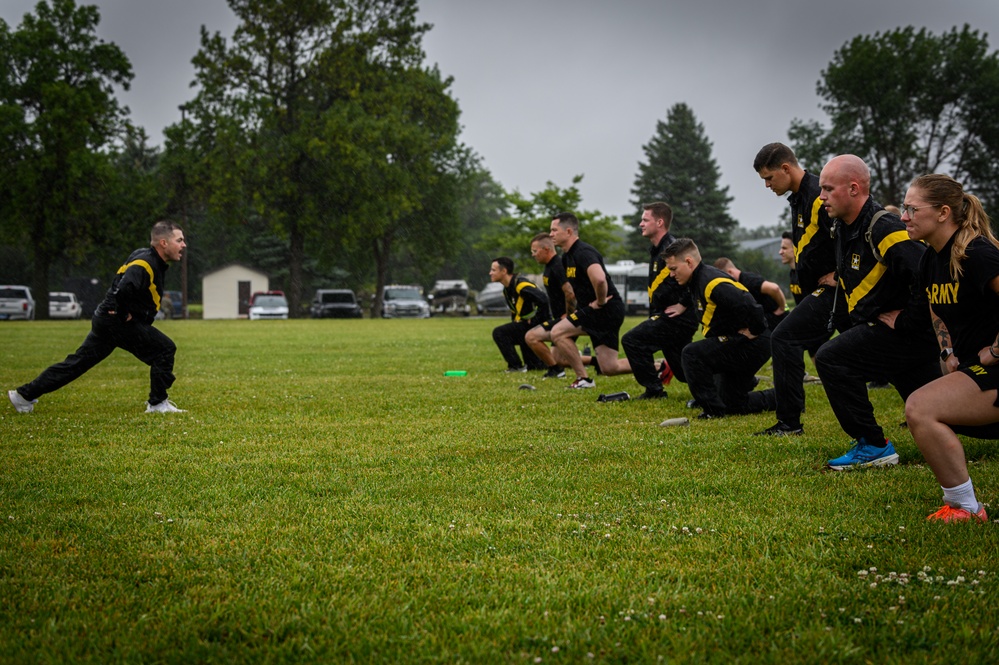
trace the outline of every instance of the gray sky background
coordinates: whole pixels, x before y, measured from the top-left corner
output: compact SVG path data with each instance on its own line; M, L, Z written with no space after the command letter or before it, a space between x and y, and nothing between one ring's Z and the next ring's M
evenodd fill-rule
M765 142L785 141L792 118L823 120L814 87L835 51L855 36L910 25L941 33L966 23L988 35L991 49L999 48L999 3L995 0L840 0L822 3L787 0L505 0L421 0L419 19L434 25L424 39L428 60L454 79L452 90L462 110L463 141L482 156L485 165L505 188L527 195L543 188L548 180L567 187L575 174L582 174L583 208L615 215L631 213L630 194L643 148L672 104L686 102L703 125L732 201L730 212L745 227L774 224L786 204L766 190L752 168L754 154ZM163 128L179 120L178 106L193 96L191 59L198 49L200 25L229 38L237 23L224 0L93 0L101 11L100 37L119 45L133 64L135 76L130 90L119 96L154 144L161 144ZM26 0L0 0L0 17L15 29L37 3ZM682 233L682 218L674 231Z

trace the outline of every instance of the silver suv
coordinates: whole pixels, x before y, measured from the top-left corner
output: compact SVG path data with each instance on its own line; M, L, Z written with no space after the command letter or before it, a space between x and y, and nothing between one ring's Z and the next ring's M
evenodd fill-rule
M29 287L20 285L0 285L0 320L15 319L33 320L35 316L35 302Z
M429 318L431 314L430 306L427 300L423 297L422 290L419 286L407 285L388 285L383 288L382 296L382 318L399 318L403 317L418 318Z

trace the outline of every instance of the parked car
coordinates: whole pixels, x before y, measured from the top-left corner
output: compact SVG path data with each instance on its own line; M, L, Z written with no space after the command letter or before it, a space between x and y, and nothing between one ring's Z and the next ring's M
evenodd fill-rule
M382 318L414 317L419 318L429 318L431 314L430 305L423 296L421 287L412 285L389 285L382 288Z
M503 295L503 284L498 282L490 282L476 295L476 307L479 314L509 314L510 310Z
M35 316L35 302L29 287L20 285L0 285L0 319L16 319L33 320Z
M288 302L282 291L275 291L271 292L255 292L251 298L248 314L250 320L276 319L288 319L289 311Z
M310 310L312 318L362 318L363 314L362 310L353 291L349 289L318 289L313 299Z
M81 318L82 312L82 305L78 300L75 293L69 292L49 292L49 317L52 319L77 319Z
M439 280L435 284L431 294L431 305L433 313L469 315L472 310L468 303L469 289L468 284L463 280Z

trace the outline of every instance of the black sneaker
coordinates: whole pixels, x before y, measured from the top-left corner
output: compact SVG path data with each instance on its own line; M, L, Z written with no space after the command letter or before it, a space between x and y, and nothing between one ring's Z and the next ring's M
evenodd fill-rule
M510 367L505 370L505 373L525 373L528 371L525 365L518 367Z
M555 366L549 367L545 373L542 378L545 379L556 379L565 378L566 374L564 369L556 364Z
M775 425L761 431L755 432L752 436L778 436L803 435L803 427L799 426L795 427L790 426L779 420Z
M719 414L711 413L704 411L699 414L695 417L699 420L705 420L723 418L725 414Z
M641 395L635 398L637 400L648 400L663 399L667 398L667 394L665 390L654 390L646 389L646 391Z

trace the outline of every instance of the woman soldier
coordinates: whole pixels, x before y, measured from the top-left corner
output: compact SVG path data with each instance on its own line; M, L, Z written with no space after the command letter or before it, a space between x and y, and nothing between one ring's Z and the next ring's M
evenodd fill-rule
M935 331L940 345L944 375L913 392L906 402L906 419L915 441L943 489L944 506L927 519L945 522L976 520L987 522L986 511L976 498L962 446L956 432L977 438L999 438L999 264L999 243L992 232L989 219L977 197L964 192L962 185L946 175L933 174L917 177L906 192L902 218L912 239L925 241L931 248L923 254L920 275L927 292Z

